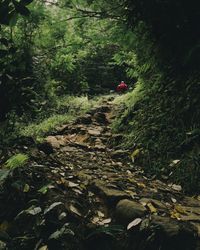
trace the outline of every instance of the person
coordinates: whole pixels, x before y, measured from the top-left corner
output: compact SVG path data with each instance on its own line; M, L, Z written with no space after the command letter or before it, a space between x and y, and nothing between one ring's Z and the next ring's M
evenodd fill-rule
M117 86L116 91L119 93L124 93L128 88L127 84L123 81L121 81L121 83Z

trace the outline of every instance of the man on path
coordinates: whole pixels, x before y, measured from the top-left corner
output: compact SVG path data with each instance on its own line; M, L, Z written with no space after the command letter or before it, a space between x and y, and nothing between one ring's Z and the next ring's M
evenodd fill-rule
M116 91L119 93L124 93L128 88L127 84L123 81L121 81L121 83L117 86Z

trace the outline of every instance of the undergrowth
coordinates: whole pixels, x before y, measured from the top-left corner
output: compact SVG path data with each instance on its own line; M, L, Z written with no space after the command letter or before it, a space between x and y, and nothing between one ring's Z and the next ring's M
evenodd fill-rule
M52 111L53 112L47 113L49 112L45 112L46 116L44 119L40 114L40 118L38 121L28 124L28 126L24 127L20 127L20 135L25 136L32 136L37 140L42 140L42 139L47 133L52 131L53 130L58 126L62 125L71 121L77 117L77 116L82 114L89 110L97 101L95 100L89 100L87 96L77 97L71 96L67 96L60 99L58 99L55 106Z
M9 145L13 140L18 138L22 136L29 136L39 141L43 140L44 136L55 129L58 126L60 126L69 122L76 118L78 116L88 111L92 107L100 102L101 102L101 98L97 97L90 100L87 96L63 96L65 97L53 99L52 103L48 102L41 109L36 118L33 119L28 116L24 115L23 117L17 117L13 112L10 116L5 122L0 124L0 137L2 145Z
M161 89L154 82L154 88L146 89L145 84L137 83L136 88L131 92L116 98L115 103L119 105L123 106L122 111L113 124L113 131L124 133L125 137L121 144L121 147L130 149L136 147L142 149L137 164L140 164L144 168L146 172L152 175L156 174L159 178L165 176L169 182L174 182L183 186L185 191L194 193L198 192L200 185L199 177L200 179L200 149L199 145L200 131L198 128L198 121L194 120L192 124L183 121L183 115L179 108L179 102L176 97L177 93L173 93L168 90ZM179 164L173 164L173 160L179 160ZM158 84L161 79L157 78Z

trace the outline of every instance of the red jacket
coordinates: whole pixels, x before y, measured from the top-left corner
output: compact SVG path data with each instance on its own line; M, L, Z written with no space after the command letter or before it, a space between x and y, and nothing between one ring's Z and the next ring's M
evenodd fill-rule
M128 89L127 83L126 85L124 82L121 82L117 87L117 92L124 91Z

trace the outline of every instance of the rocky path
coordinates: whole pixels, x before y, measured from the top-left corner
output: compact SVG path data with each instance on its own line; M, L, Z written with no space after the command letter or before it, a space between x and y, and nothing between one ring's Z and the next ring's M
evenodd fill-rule
M199 243L200 229L200 197L188 197L183 194L180 186L173 184L166 184L158 180L147 178L140 167L133 163L130 158L130 152L121 150L112 146L113 142L117 143L123 135L117 134L112 134L110 126L116 111L113 107L112 100L106 99L101 106L94 108L74 122L59 128L42 143L31 148L31 163L35 170L35 175L30 171L27 175L31 182L35 178L31 197L31 190L27 191L29 197L22 210L15 215L15 227L20 228L17 236L11 241L9 249L32 249L36 250L79 249L87 250L91 249L100 250L106 249L137 250L185 250L200 249ZM26 219L30 220L30 225L24 224ZM31 183L27 184L31 188ZM35 193L39 194L39 199Z

